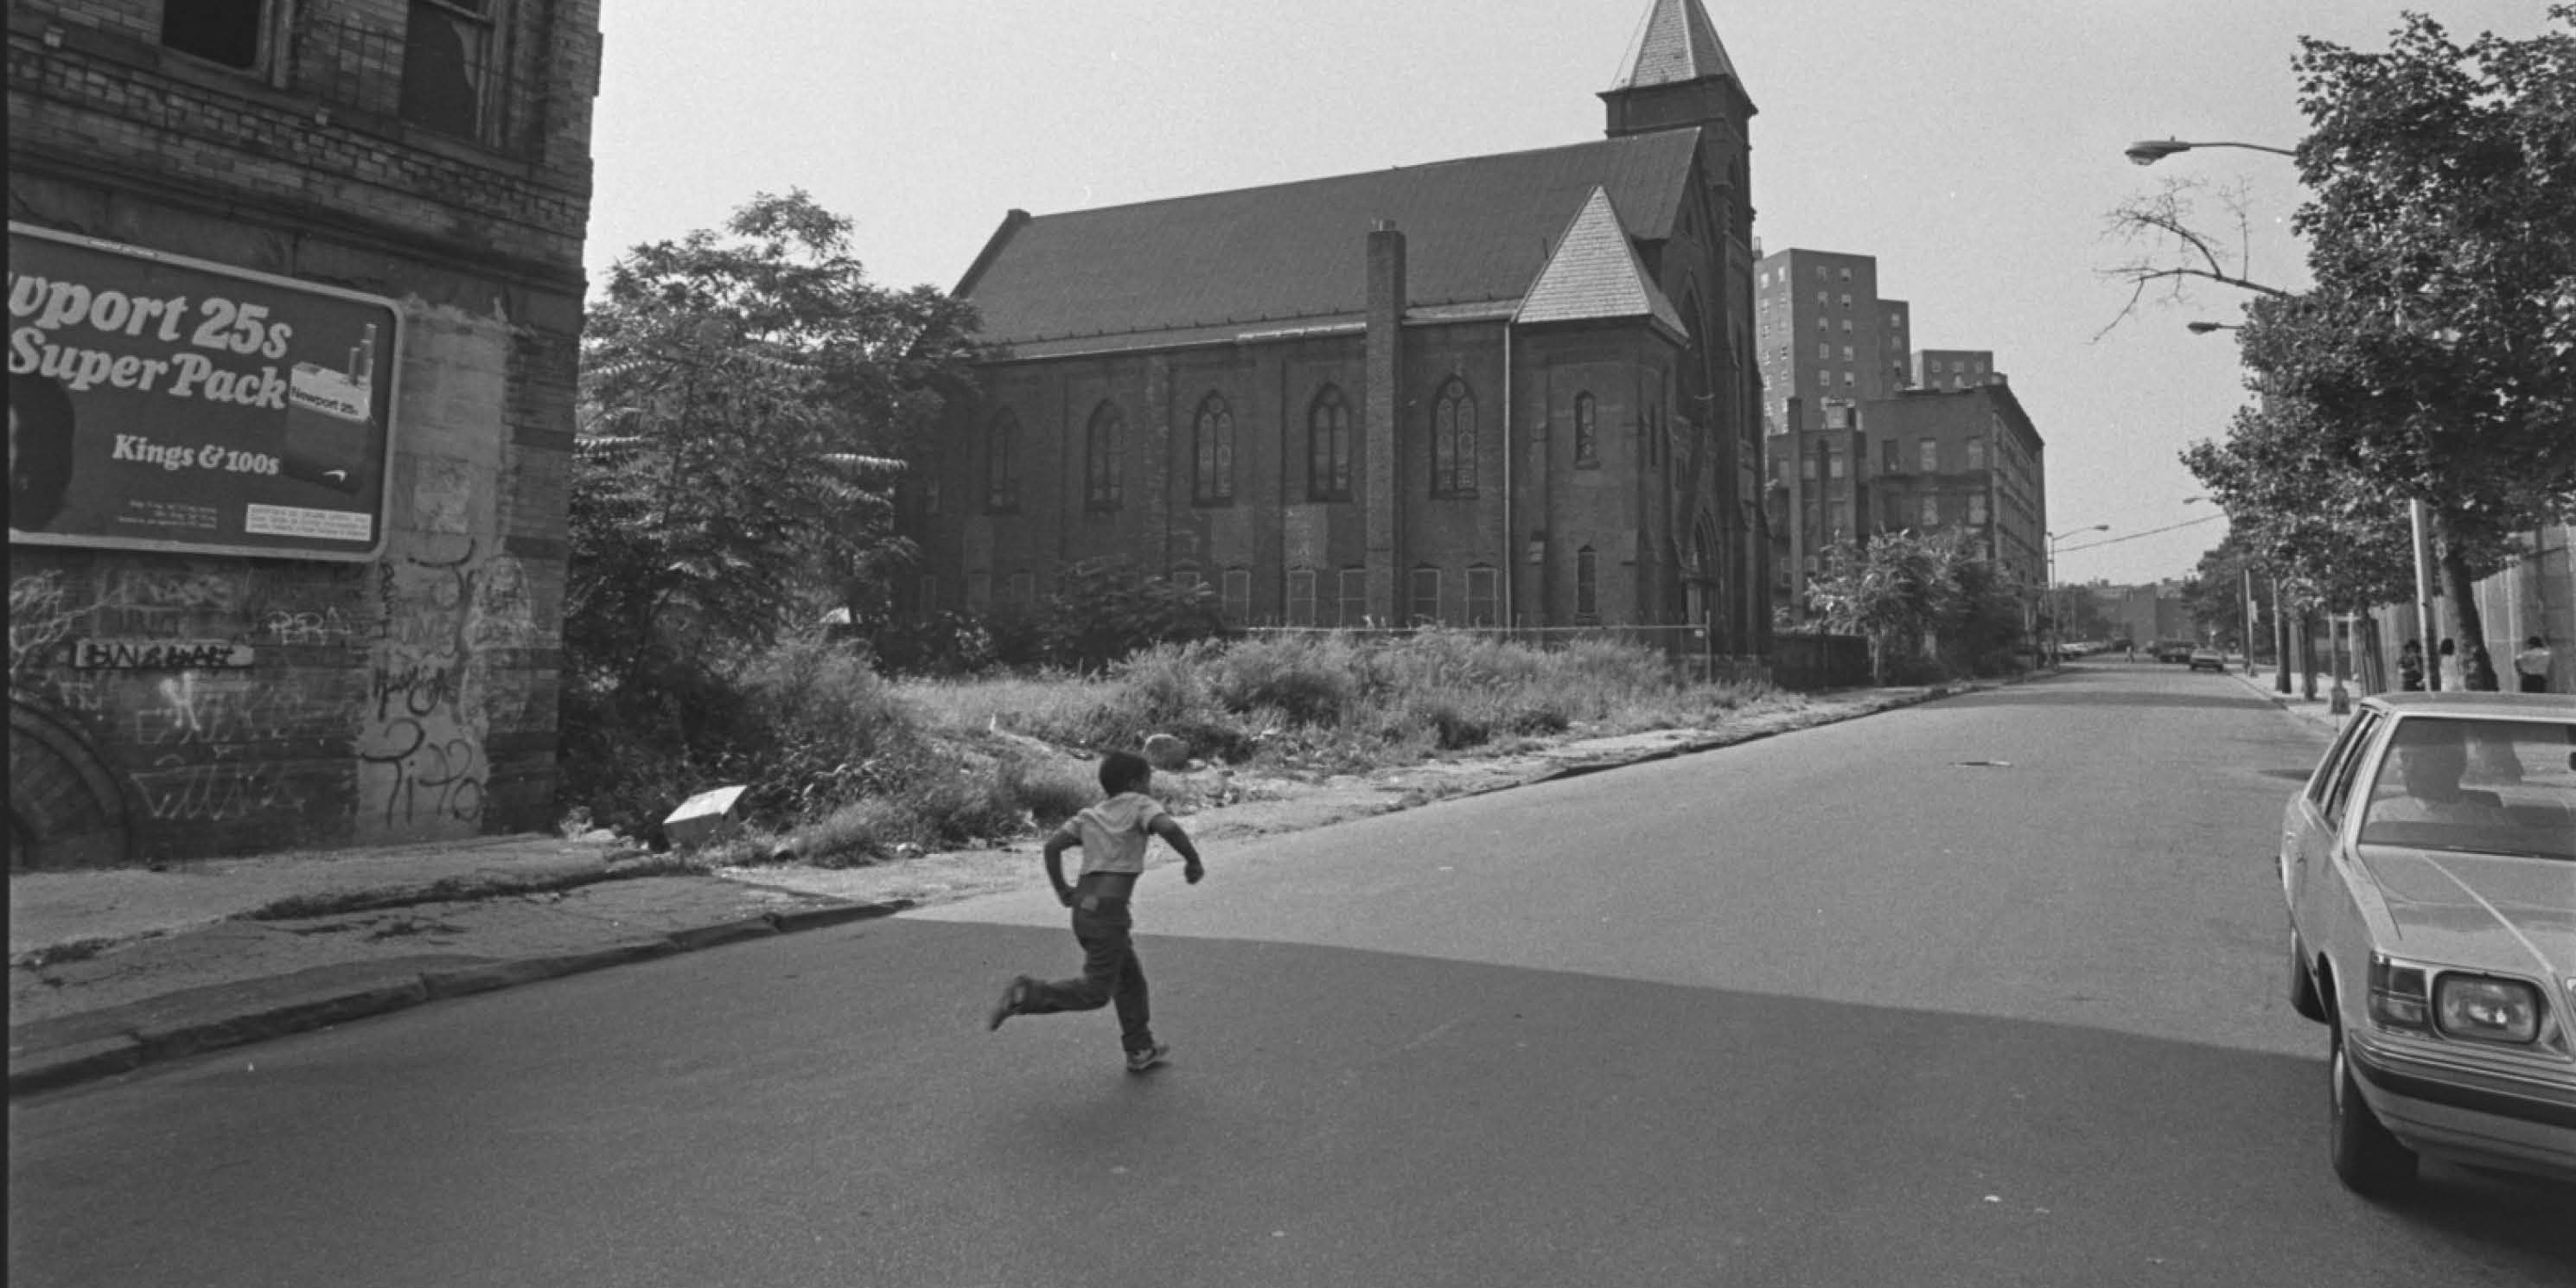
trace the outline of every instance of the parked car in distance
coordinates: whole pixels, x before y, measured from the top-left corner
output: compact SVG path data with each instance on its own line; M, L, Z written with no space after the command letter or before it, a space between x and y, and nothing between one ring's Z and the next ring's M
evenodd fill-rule
M2189 668L2194 671L2205 669L2223 673L2226 668L2226 660L2223 654L2213 648L2202 647L2191 650L2188 658Z
M2344 1185L2368 1196L2396 1196L2416 1182L2419 1156L2576 1181L2576 696L2448 692L2387 694L2365 698L2285 811L2276 863L2289 913L2287 989L2294 1010L2328 1027L2329 1161Z
M2167 663L2189 661L2194 647L2190 641L2160 641L2154 647L2154 655L2157 661Z

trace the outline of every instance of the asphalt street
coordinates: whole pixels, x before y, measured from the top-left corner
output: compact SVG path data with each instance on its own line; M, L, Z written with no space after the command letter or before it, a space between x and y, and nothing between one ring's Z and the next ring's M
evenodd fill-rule
M1108 1014L1022 1018L988 1034L982 1013L1011 972L1070 973L1077 957L1050 898L1015 893L444 1003L11 1104L9 1279L13 1285L1326 1285L2562 1284L2576 1267L2572 1193L2429 1165L2421 1198L2382 1208L2342 1192L2325 1166L2323 1036L2280 998L2283 922L2270 857L2281 805L2325 741L2230 678L2115 664L1701 754L1208 851L1203 885L1158 868L1138 892L1138 931L1172 1065L1126 1075Z

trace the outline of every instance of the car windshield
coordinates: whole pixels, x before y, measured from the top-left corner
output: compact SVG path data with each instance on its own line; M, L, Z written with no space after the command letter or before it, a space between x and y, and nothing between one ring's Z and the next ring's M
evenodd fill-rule
M2576 723L2409 716L2398 721L2369 792L2359 836L2362 843L2576 861Z

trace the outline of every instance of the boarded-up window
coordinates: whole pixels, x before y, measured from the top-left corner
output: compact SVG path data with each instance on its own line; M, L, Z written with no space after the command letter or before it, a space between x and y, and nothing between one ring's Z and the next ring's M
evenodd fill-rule
M1250 574L1248 569L1226 569L1222 575L1222 594L1221 611L1225 621L1230 625L1239 627L1248 624L1250 619Z
M1348 628L1365 625L1368 611L1366 572L1360 568L1344 568L1338 572L1338 625Z
M1311 627L1316 625L1316 573L1310 568L1291 569L1287 576L1287 624L1293 627Z

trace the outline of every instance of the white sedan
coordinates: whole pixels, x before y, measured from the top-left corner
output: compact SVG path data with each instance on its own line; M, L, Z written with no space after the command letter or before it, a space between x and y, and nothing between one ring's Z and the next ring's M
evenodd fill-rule
M2576 1180L2576 696L2408 692L2365 699L2285 813L2278 862L2290 918L2289 998L2299 1013L2328 1026L2332 1165L2347 1187L2376 1197L2400 1194L2416 1181L2418 1156Z

